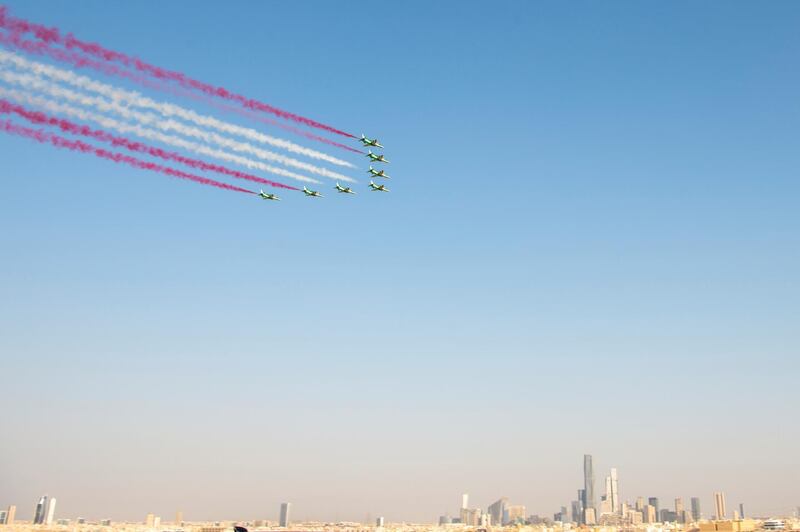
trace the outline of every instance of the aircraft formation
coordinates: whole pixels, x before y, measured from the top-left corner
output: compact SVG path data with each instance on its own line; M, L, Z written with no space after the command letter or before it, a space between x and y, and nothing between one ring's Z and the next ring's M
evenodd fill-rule
M6 7L0 4L0 132L22 138L53 148L62 149L209 187L258 197L265 201L281 201L284 190L312 198L323 198L323 179L330 179L336 194L355 195L361 192L390 192L382 180L391 178L384 169L389 162L378 139L355 134L203 81L176 70L165 69L118 50L114 50L55 27L48 27L12 15ZM347 173L363 167L341 157L343 151L367 158L369 185L361 185ZM172 97L185 92L187 98L166 101L159 95L130 90L126 85L131 82L142 85L142 90L168 93ZM196 100L207 100L216 110L193 108ZM235 122L215 114L219 111L236 116ZM235 183L231 179L250 181L253 188ZM279 130L291 131L295 138L285 138ZM283 178L303 182L295 185L283 182ZM265 187L256 192L252 182ZM320 144L309 146L310 140Z
M371 147L384 148L379 142L377 138L371 139L362 134L359 140L364 147L373 148ZM372 162L388 164L389 162L383 154L375 154L369 149L365 156ZM386 173L384 169L376 170L371 164L367 172L372 177L378 177L388 179L391 177ZM334 188L338 194L357 194L350 186L343 186L337 181ZM383 184L375 184L374 180L370 180L369 186L369 190L373 192L389 192L390 190ZM266 193L261 189L259 195L263 200L280 201L280 198L276 194L270 193ZM323 197L323 194L317 190L312 190L304 186L302 191L306 197Z

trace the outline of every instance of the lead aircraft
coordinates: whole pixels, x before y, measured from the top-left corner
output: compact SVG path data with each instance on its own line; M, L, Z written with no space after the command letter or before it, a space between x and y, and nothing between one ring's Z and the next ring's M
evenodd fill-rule
M383 148L385 146L382 146L379 142L377 138L373 139L370 139L363 134L362 134L360 139L359 139L363 144L366 148L366 146L377 147Z

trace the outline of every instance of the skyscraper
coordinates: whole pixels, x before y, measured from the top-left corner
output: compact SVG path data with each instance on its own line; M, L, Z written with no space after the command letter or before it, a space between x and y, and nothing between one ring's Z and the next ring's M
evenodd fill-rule
M506 497L502 497L494 503L488 507L487 511L490 516L492 525L497 526L503 524L503 520L505 516L508 499Z
M33 524L43 524L46 516L47 505L48 501L48 496L44 494L40 499L37 504L34 513Z
M656 520L660 519L660 514L659 501L657 497L649 497L648 500L648 504L654 507L654 511L656 516Z
M594 475L592 461L592 456L587 454L588 455L584 455L584 463L583 467L584 475L584 498L583 502L584 510L589 509L595 509L596 505L594 490Z
M581 522L582 510L580 500L571 501L571 517L573 522L580 524Z
M724 520L726 515L725 500L724 493L720 492L714 492L715 510L715 518L718 520Z
M384 527L384 517L381 516L376 519L376 527L380 528L383 527Z
M618 482L617 469L612 467L610 476L611 478L611 499L612 511L616 514L620 514L620 502L618 488Z
M291 503L287 502L281 504L280 513L279 526L284 527L288 527L290 522L290 511Z
M182 511L178 510L180 511L176 511L176 513L175 524L180 527L183 522L183 516Z
M463 495L462 493L462 498L461 509L467 509L468 507L469 495L468 493L464 493Z
M55 509L56 505L56 499L53 497L48 500L45 513L44 523L48 525L52 524L54 520Z
M692 517L694 521L699 521L701 517L700 499L697 497L691 497L691 507Z
M675 510L676 518L678 522L683 522L683 515L684 507L682 498L678 497L679 498L675 498L674 505L675 503Z
M739 506L739 514L741 519L745 519L745 515L743 503L740 503Z

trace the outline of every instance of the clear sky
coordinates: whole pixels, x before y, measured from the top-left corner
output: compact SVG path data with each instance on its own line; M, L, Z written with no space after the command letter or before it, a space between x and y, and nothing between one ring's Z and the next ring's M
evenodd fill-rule
M29 518L40 494L57 496L60 516L128 519L183 510L186 519L276 518L280 501L292 501L296 518L431 520L457 509L462 491L481 507L501 496L548 516L577 496L584 452L595 455L598 499L608 467L618 467L622 498L700 496L707 516L717 489L757 514L786 513L800 503L797 412L800 359L800 69L800 5L796 2L230 2L6 2L14 15L47 24L350 131L378 136L388 149L391 194L368 194L361 160L359 196L311 200L292 194L279 204L196 185L0 135L0 362L2 415L0 505L17 504L19 518Z

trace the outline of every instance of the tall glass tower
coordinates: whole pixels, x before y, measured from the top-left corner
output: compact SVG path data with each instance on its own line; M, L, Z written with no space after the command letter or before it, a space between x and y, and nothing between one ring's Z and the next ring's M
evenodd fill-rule
M290 522L290 513L291 503L286 502L281 504L280 512L279 525L282 527L288 527Z
M701 516L700 499L697 497L691 497L691 507L692 517L695 522L700 520Z
M592 462L592 456L587 454L588 455L584 455L584 509L596 509L594 490L594 485L595 481Z
M48 496L44 494L40 499L36 506L33 520L33 524L43 524L45 520L48 503Z

